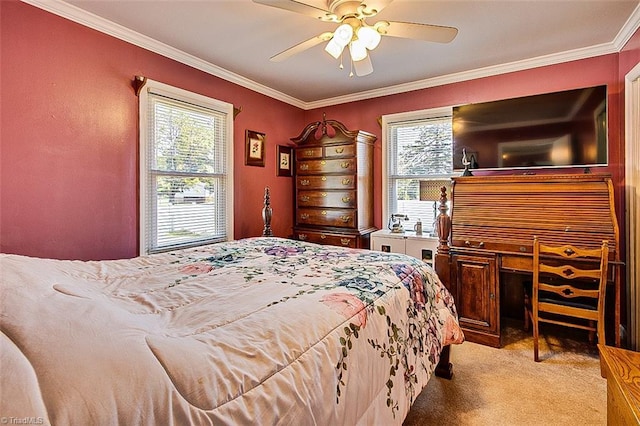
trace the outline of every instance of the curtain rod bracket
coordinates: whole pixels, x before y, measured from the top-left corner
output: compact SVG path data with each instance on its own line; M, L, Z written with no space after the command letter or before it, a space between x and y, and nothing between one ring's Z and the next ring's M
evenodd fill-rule
M146 84L147 80L147 78L143 76L135 76L135 78L133 82L133 85L135 90L136 96L139 96L142 89Z

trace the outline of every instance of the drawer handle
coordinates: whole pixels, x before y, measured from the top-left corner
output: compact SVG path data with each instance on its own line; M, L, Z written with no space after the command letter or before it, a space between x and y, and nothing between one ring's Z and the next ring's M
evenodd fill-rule
M322 197L327 197L327 193L326 192L322 192L324 193L321 193Z
M342 245L347 246L349 245L350 239L346 238L341 238L341 241Z
M306 202L308 202L310 199L310 197L306 195L305 195L301 197L301 201Z
M341 163L341 167L345 169L350 167L350 162L348 161L346 161Z
M468 247L474 248L474 247L470 241L466 240L468 241L465 241L465 245ZM484 242L481 242L476 245L475 248L483 248L485 244Z
M326 176L322 176L321 180L324 181L328 180L327 179L327 177Z
M306 150L305 152L305 156L312 156L313 154L313 150Z
M305 213L303 213L300 215L301 219L306 220L309 218L309 214Z
M327 238L325 234L321 234L320 237L323 241L324 240Z
M299 234L298 236L300 240L304 241L307 240L308 237L307 234Z
M311 183L310 182L308 179L304 179L300 181L300 185L303 186L307 186Z
M351 197L347 196L343 197L342 198L343 203L349 203L351 201Z
M324 160L323 160L319 163L322 165L326 165L326 161Z
M344 223L348 223L351 219L351 217L347 215L343 215L342 217L341 215L341 218Z
M309 167L308 164L301 164L300 167L301 170L308 170Z
M324 210L320 213L325 216L327 215L327 211L324 211Z
M340 154L344 152L344 147L339 147L341 148L336 148L335 151L336 153Z
M349 178L345 178L342 180L342 184L345 185L350 185L351 183L351 179Z

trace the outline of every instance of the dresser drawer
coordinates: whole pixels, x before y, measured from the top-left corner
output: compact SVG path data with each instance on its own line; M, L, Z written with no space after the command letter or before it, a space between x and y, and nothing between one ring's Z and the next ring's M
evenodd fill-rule
M298 175L311 174L336 173L355 173L356 169L356 159L352 158L347 159L339 159L317 160L299 160L296 164L296 171Z
M351 209L323 209L299 208L296 215L296 224L301 225L333 226L336 227L351 228L355 226L355 217L356 211Z
M295 233L294 238L298 240L315 243L333 245L353 248L357 248L357 237L350 235L342 235L311 231L300 231Z
M336 157L355 157L356 152L356 148L354 144L349 144L347 145L341 145L327 146L325 149L325 157L329 158Z
M341 175L337 176L333 175L334 176L298 176L296 179L297 190L308 189L355 189L356 179L355 175Z
M321 158L323 155L323 147L309 147L307 148L301 148L296 150L295 154L298 159L302 159Z
M297 197L298 207L324 207L347 208L352 208L356 207L356 193L354 190L340 191L327 191L318 190L314 191L299 191Z

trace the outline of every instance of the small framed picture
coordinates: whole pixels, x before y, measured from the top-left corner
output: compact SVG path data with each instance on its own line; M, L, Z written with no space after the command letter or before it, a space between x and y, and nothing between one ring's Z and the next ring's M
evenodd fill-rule
M250 130L246 130L245 165L257 166L264 167L265 146L266 134Z
M292 158L292 148L287 146L277 145L277 176L284 176L288 177L292 176L293 159Z

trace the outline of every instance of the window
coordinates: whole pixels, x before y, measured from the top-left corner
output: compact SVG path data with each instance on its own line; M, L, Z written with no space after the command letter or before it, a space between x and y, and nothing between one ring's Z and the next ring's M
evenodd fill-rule
M233 239L233 197L232 186L233 166L232 153L233 129L232 125L233 111L232 105L160 83L148 80L140 95L140 255Z
M433 231L433 223L436 217L439 188L453 175L452 126L451 107L382 116L383 132L382 162L383 166L383 220L389 220L391 213L402 213L410 218L402 224L406 230L412 230L418 218L422 220L424 232ZM420 196L421 186L423 194L423 202Z

